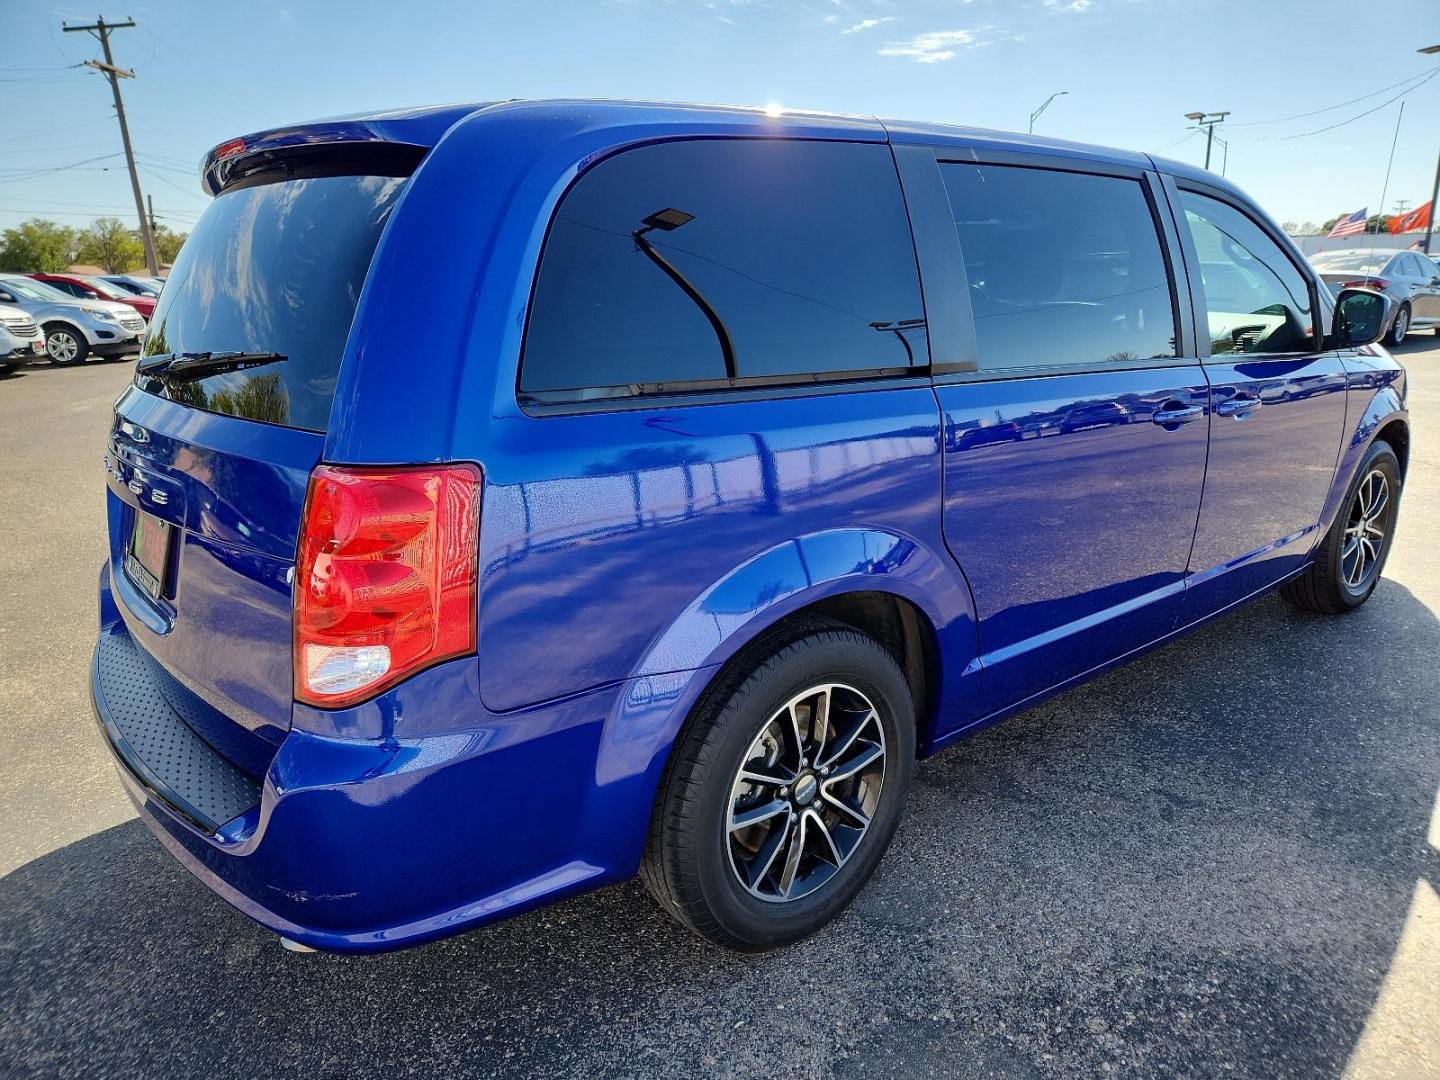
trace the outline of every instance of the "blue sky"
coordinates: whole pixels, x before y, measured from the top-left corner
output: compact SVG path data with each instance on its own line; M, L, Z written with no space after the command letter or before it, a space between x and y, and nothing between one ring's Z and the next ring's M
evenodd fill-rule
M1334 105L1440 68L1440 58L1415 54L1416 48L1440 43L1440 4L1433 0L1266 2L1237 0L563 0L455 5L290 0L225 3L143 1L105 12L141 25L114 34L117 64L137 70L123 88L144 184L162 218L185 230L204 208L194 168L205 148L236 134L299 120L375 108L504 97L603 96L783 105L1024 130L1029 113L1054 91L1067 90L1038 121L1039 133L1203 160L1203 137L1187 137L1186 111L1231 109L1228 173L1281 220L1318 220L1364 206L1377 211L1399 102L1322 135L1305 134L1380 105L1410 84L1308 117L1266 123ZM101 212L135 218L107 85L98 74L71 66L100 53L88 34L61 34L60 21L92 22L97 11L63 2L6 0L0 68L0 228L38 214L79 225ZM1428 200L1440 143L1440 77L1408 93L1387 203Z

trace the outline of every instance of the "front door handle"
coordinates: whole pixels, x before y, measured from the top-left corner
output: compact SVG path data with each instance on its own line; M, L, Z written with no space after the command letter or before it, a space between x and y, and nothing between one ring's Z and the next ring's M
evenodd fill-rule
M1200 418L1204 413L1203 407L1195 405L1184 405L1179 402L1167 402L1166 405L1152 415L1152 422L1159 425L1174 427L1192 422Z
M1241 395L1219 403L1214 407L1217 414L1224 416L1230 416L1240 419L1244 419L1260 408L1263 403L1260 398L1248 395Z

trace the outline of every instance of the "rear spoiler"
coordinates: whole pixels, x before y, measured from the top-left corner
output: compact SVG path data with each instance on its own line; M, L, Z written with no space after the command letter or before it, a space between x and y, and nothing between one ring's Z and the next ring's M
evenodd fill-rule
M365 123L338 122L271 131L232 139L213 148L201 162L202 190L213 196L234 188L300 177L354 174L406 176L412 173L431 147L383 138Z

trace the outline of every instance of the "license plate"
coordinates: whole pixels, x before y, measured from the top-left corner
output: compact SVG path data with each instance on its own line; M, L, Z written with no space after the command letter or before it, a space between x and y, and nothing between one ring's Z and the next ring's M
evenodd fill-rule
M131 579L154 599L159 600L164 594L173 528L169 523L137 510L125 562L127 572Z

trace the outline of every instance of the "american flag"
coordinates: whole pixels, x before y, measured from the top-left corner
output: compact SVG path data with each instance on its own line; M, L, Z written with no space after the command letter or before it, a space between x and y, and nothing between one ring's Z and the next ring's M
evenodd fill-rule
M1337 223L1328 234L1328 237L1341 237L1363 233L1365 229L1368 215L1368 208L1359 210Z

